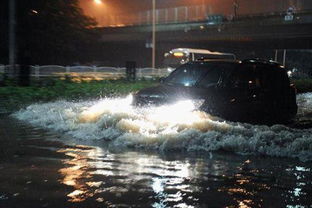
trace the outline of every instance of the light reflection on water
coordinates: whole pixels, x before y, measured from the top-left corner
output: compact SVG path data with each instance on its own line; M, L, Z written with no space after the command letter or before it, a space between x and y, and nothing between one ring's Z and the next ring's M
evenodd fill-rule
M60 182L74 188L67 196L70 202L77 203L91 202L104 205L108 207L119 206L131 206L135 205L143 207L147 206L159 208L166 207L199 207L212 206L249 208L250 207L262 207L266 204L271 205L264 199L277 200L275 204L291 207L291 203L287 205L287 201L294 202L294 197L301 198L306 198L312 193L307 193L307 187L311 186L311 182L302 182L303 178L311 175L307 167L297 166L287 170L285 178L289 180L283 189L279 190L280 180L273 175L269 170L264 169L268 164L264 162L259 164L251 159L242 160L238 155L228 160L215 155L208 158L179 158L175 157L171 158L137 152L130 152L114 153L104 148L80 146L76 148L65 148L58 151L72 158L68 160L63 160L64 167L58 171L63 176ZM271 190L276 196L270 195ZM285 199L280 198L284 193Z
M66 155L72 157L72 159L70 160L65 160L63 164L70 167L63 168L58 171L64 176L64 177L62 181L63 184L70 186L72 186L75 190L67 195L70 199L69 201L76 202L80 202L85 200L85 198L92 197L92 193L88 193L86 185L79 180L83 178L88 178L92 176L86 171L86 170L89 166L87 162L85 157L84 157L80 154L79 153L88 152L88 150L84 150L80 149L78 153L77 152L76 149L70 148L66 148L68 149L63 149L58 151L58 152L62 152Z
M60 142L68 139L51 132L47 132L28 126L24 127L11 118L0 121L0 129L10 129L14 128L14 132L19 132L16 137L25 143L20 154L12 160L15 162L0 163L0 207L41 207L45 205L49 207L170 207L287 207L291 208L304 207L311 207L312 189L312 163L285 158L258 156L238 155L217 152L211 153L192 154L188 152L149 152L108 149L103 143L90 141L84 143L91 146L66 145L61 146L44 140L59 138ZM84 144L83 140L74 140L66 142ZM66 198L69 206L64 206L62 199ZM57 154L52 152L58 150Z

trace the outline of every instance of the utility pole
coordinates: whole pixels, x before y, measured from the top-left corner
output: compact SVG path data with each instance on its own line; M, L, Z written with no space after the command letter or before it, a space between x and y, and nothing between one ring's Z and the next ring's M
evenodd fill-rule
M156 54L155 56L156 48L156 0L152 0L152 8L153 6L152 11L152 68L155 68L155 60Z
M15 9L15 0L8 0L9 4L9 64L13 70L14 70L16 62L16 39L15 28L16 24ZM13 73L12 70L11 73Z
M238 0L234 0L233 5L234 14L234 18L237 18L238 14L239 5Z
M288 50L284 49L283 54L283 66L286 66L286 55L287 51Z

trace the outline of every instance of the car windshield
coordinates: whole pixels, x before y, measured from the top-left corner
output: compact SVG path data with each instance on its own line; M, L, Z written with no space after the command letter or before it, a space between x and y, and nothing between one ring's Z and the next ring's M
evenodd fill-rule
M194 64L187 64L177 68L174 72L173 72L165 79L164 83L170 85L177 85L189 87L197 85L201 87L208 87L217 83L220 79L221 75L224 71L225 69L234 68L235 63L198 63Z

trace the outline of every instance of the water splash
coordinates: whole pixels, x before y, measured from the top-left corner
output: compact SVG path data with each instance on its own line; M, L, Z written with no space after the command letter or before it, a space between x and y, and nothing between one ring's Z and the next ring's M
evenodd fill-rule
M244 154L268 155L273 156L292 157L296 157L302 160L312 160L312 129L299 130L290 128L282 125L266 126L224 121L214 117L204 112L196 111L194 103L187 100L179 102L175 104L158 107L136 108L131 105L131 95L125 98L103 99L96 101L90 101L74 103L72 102L60 101L42 104L34 104L14 114L16 118L27 121L34 125L68 134L80 139L99 139L106 140L111 146L118 147L129 147L151 149L156 149L164 151L172 150L195 151L207 151L224 150ZM309 93L298 97L298 101L300 109L305 115L312 111L312 97Z

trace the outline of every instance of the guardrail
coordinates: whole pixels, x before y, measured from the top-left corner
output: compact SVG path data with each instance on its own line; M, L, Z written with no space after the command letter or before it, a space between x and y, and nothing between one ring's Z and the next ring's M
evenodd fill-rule
M0 73L4 73L5 71L5 65L0 65Z
M44 65L40 66L36 64L35 66L31 66L30 71L30 76L37 78L48 77L59 77L66 76L75 77L79 76L99 78L107 79L110 78L120 78L126 76L126 67L118 67L96 66L71 66L49 65ZM165 76L169 74L168 70L163 68L136 68L136 76L138 79L145 78L161 77ZM12 74L10 65L0 65L0 73L7 72ZM19 71L19 67L17 64L15 71Z
M307 6L307 5L303 8L294 8L292 4L283 2L286 0L279 0L280 3L274 2L275 6L274 5L273 9L271 3L266 6L262 4L259 9L256 8L249 10L247 4L241 4L245 6L238 9L238 13L235 17L230 5L225 9L220 9L218 1L215 1L215 3L196 5L182 6L167 8L163 8L155 9L155 20L156 24L189 23L187 22L201 21L206 22L210 15L211 16L220 15L224 17L224 20L230 21L234 19L248 18L252 18L272 16L285 16L290 12L297 15L311 14L312 10L311 6ZM111 27L130 26L151 25L153 20L153 10L147 10L136 13L128 14L115 15L114 18L105 17L102 19L105 23L100 27ZM258 2L254 0L254 5ZM229 0L228 3L233 4ZM214 11L218 11L217 13Z

